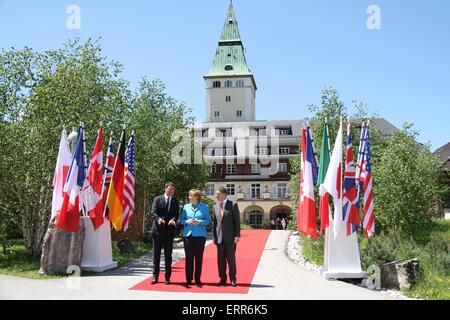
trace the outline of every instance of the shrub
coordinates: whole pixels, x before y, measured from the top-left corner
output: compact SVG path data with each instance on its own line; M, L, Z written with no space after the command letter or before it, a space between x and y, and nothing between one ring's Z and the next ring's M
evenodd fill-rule
M374 185L375 211L377 230L400 230L421 243L426 243L429 239L433 216L437 214L436 209L443 191L439 169L439 162L431 154L428 147L421 147L415 140L418 133L410 130L411 126L405 125L404 130L395 132L388 140L387 146L383 151L379 163L373 166L374 174Z
M310 261L316 264L316 265L323 266L324 241L324 237L319 237L317 241L316 241L311 238L303 236L305 235L300 234L300 240L303 252L303 255Z

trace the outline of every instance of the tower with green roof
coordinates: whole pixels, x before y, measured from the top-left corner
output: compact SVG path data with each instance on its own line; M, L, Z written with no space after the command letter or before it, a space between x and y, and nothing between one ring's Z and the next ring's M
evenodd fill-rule
M206 84L206 122L234 122L255 121L255 96L257 88L253 75L247 65L244 47L241 39L234 9L232 2L231 0L215 55L213 63L209 71L204 77Z

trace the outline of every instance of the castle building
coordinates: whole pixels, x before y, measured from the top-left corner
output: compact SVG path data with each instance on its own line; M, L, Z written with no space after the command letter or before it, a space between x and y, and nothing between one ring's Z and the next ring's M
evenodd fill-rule
M254 76L248 67L235 13L232 3L230 3L211 69L204 77L206 88L206 121L194 125L195 140L201 144L205 159L211 166L211 173L206 192L208 197L215 200L215 190L222 185L229 190L229 199L238 202L241 213L241 220L255 228L261 228L270 224L270 220L280 218L292 219L293 209L289 185L290 159L299 155L299 148L302 129L306 120L256 121L256 98L257 86ZM389 134L395 128L383 119L377 119L377 126L383 127Z

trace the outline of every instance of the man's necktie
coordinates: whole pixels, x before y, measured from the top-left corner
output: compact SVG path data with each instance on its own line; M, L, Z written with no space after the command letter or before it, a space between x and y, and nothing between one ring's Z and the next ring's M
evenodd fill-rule
M167 210L169 213L170 207L170 203L171 199L169 196L166 201L167 201Z
M224 206L223 202L221 202L220 207L220 215L221 219L223 219L224 211Z

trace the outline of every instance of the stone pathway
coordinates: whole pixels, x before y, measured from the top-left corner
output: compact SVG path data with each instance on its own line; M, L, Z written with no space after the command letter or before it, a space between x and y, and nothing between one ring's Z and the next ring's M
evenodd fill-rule
M286 254L286 247L290 233L282 231L273 231L268 240L248 295L232 294L216 294L157 292L130 291L128 289L147 278L151 275L151 255L146 255L121 268L99 275L77 278L42 280L34 280L0 275L0 299L111 299L188 300L249 300L268 299L272 300L349 299L359 300L364 299L394 299L394 297L382 292L376 292L339 281L327 281L318 274L304 269L290 260ZM174 263L185 256L181 246L174 249Z

